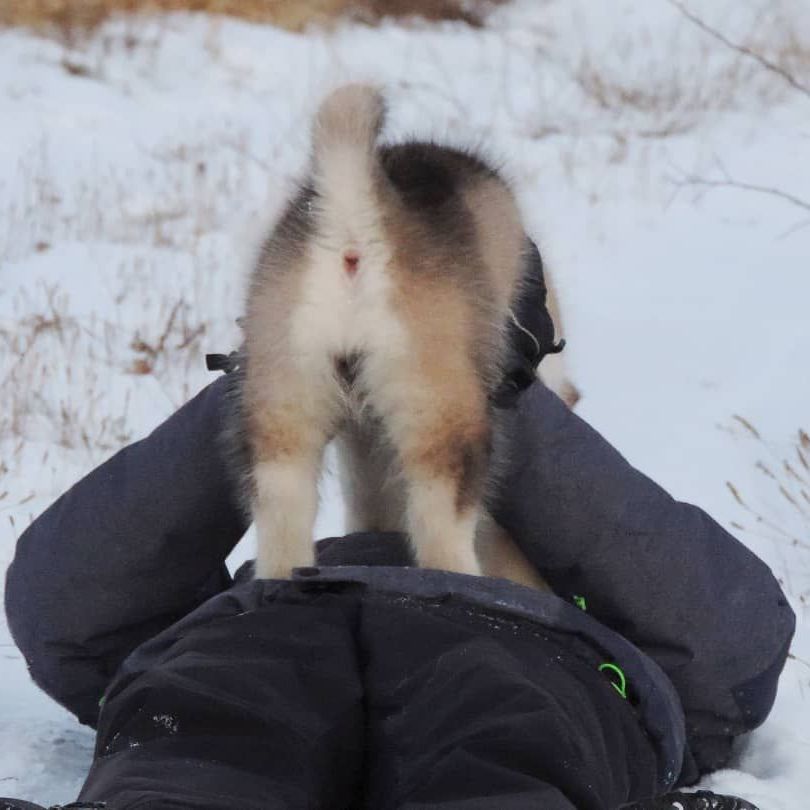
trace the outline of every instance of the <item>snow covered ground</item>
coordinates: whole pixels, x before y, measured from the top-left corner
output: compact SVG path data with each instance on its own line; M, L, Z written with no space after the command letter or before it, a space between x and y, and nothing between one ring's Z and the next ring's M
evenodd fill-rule
M810 438L801 443L799 428L810 430L810 211L777 194L740 188L732 182L764 186L810 201L810 97L698 29L665 0L523 0L499 11L486 29L393 25L302 35L201 16L111 22L75 47L13 30L0 33L0 569L9 563L19 534L65 488L124 443L144 434L208 380L202 354L234 347L243 285L257 240L276 212L306 155L308 117L324 91L344 79L373 79L388 86L393 114L390 135L417 133L484 147L501 161L519 191L527 220L547 258L562 297L571 374L584 395L578 410L635 464L678 496L702 506L764 557L782 581L800 622L773 717L740 746L734 768L709 778L708 786L743 794L766 810L797 810L810 794L810 485ZM48 803L73 799L92 755L92 735L37 690L0 620L0 793ZM691 6L726 34L755 47L810 85L810 9L805 0L704 0ZM340 532L340 502L328 484L319 533Z

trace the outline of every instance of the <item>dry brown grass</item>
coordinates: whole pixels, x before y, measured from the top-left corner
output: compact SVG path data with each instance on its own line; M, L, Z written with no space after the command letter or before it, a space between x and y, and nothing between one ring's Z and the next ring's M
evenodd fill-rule
M764 109L783 97L786 92L798 92L810 98L810 86L805 78L810 70L810 43L800 30L789 7L781 7L776 2L767 22L733 39L687 10L680 0L667 1L680 10L692 25L687 28L673 28L661 35L633 27L617 36L609 50L595 53L586 51L572 68L572 76L588 99L608 114L620 115L632 125L633 135L646 138L664 138L690 131L710 113L738 108L744 98L755 99ZM635 66L635 70L627 70L628 61Z
M92 29L114 13L146 13L180 11L197 11L234 16L275 25L290 30L298 31L310 25L328 25L340 18L350 18L372 23L384 17L420 17L430 20L458 20L479 26L488 8L503 0L479 0L471 4L462 0L0 0L0 25L13 25L37 28L52 27L63 32Z
M748 493L736 482L726 481L726 487L742 512L740 519L732 522L733 528L748 535L768 540L775 544L810 551L810 435L803 429L798 429L789 444L779 446L767 440L751 421L739 415L734 415L732 424L723 428L732 435L746 439L757 447L759 456L754 466L762 478L754 493ZM794 594L804 604L810 603L810 588Z
M187 351L196 356L202 355L201 339L208 331L205 323L190 324L189 320L190 308L184 301L178 300L170 311L163 329L156 339L148 341L138 331L129 346L137 355L129 370L132 374L143 375L155 373L158 364L161 360L168 365L168 355L173 352ZM175 342L170 343L173 337Z

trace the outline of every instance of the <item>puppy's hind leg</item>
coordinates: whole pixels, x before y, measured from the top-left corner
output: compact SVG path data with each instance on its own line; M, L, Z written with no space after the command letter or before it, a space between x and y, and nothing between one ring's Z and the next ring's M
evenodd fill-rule
M476 538L476 549L483 573L487 576L507 579L525 586L547 591L551 589L537 570L521 551L508 532L500 526L488 512L484 511L479 522Z
M419 566L474 575L481 575L481 569L475 552L474 541L479 512L478 504L461 502L464 485L455 474L441 468L444 463L435 466L418 462L406 466L409 480L408 517L409 533L413 542ZM438 452L449 460L456 450L449 444L442 447L436 447L427 452ZM448 464L455 465L467 463L458 456ZM478 453L478 449L461 450L461 453Z
M274 389L285 391L282 399L271 397L253 407L249 415L254 458L253 475L253 514L256 526L257 542L256 576L260 578L287 578L293 568L312 565L314 561L313 529L318 505L318 483L324 448L328 439L329 415L325 408L312 408L313 392L293 384L288 376L283 383L278 382Z
M407 525L419 566L477 575L481 573L474 546L476 530L489 466L490 448L490 426L487 416L486 399L471 368L446 368L431 381L424 378L424 365L414 358L414 366L403 371L398 383L385 386L378 390L391 437L397 448L407 486Z

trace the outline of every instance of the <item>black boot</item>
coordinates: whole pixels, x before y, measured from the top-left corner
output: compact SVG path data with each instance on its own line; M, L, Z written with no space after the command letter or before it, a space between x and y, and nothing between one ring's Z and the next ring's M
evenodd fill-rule
M717 795L709 791L698 791L694 793L671 793L659 798L623 805L619 810L758 810L755 806L744 800L734 797Z

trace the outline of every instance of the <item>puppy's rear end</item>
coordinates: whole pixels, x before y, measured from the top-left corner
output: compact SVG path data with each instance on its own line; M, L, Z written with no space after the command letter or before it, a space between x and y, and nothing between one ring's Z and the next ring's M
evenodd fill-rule
M324 448L331 438L342 434L350 466L360 469L349 505L356 529L400 529L410 533L419 565L478 574L473 541L489 473L493 431L490 395L500 378L506 319L520 280L525 236L511 193L498 175L473 156L430 144L376 145L384 118L384 103L377 90L352 84L333 93L320 108L314 129L312 172L266 242L250 288L245 326L246 366L242 401L252 458L252 495L258 538L257 576L285 577L294 567L313 563L312 531L317 507L317 484ZM391 486L390 474L399 473L402 486Z

